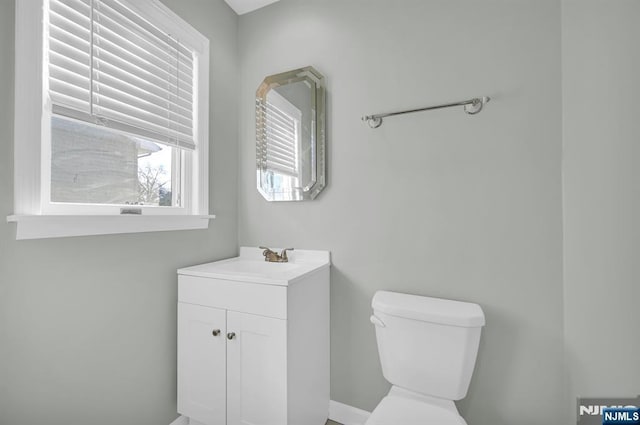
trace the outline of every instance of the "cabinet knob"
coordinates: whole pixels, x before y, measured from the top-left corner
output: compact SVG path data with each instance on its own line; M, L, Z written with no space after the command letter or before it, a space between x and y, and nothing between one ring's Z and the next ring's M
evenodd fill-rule
M234 339L236 335L234 332L231 332L227 334L227 338L230 340Z
M212 331L212 335L214 336L218 336L220 333L221 332L220 329L215 329Z

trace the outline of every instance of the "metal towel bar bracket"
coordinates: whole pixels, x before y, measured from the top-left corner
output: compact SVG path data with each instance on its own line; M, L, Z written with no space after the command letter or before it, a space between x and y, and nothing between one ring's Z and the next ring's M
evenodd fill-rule
M371 128L377 128L381 126L384 118L392 116L438 109L460 106L463 106L466 113L470 115L474 115L478 113L483 109L484 105L490 101L489 97L485 96L480 98L475 98L459 102L426 107L422 108L394 112L363 116L362 120L368 123Z

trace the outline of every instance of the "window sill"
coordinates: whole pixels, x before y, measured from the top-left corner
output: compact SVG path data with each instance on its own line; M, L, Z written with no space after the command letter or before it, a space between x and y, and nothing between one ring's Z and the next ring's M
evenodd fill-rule
M210 219L214 219L215 215L12 215L7 217L7 222L17 223L16 240L98 235L181 230L206 229Z

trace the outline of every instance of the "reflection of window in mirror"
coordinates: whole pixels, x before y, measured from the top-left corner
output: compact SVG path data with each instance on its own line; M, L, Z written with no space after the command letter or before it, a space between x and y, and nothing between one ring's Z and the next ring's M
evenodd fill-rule
M302 111L275 90L270 90L267 96L267 150L267 165L268 173L266 177L274 192L291 192L295 188L300 186L300 171L301 131Z
M322 76L310 66L266 77L256 91L256 154L257 188L261 195L268 201L298 201L314 199L325 187L326 166L325 161L325 95Z

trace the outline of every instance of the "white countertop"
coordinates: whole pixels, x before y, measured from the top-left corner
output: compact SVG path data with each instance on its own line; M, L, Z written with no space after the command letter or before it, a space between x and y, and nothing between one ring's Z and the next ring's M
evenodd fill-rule
M307 275L316 271L330 266L330 253L326 251L300 250L287 251L289 262L283 263L265 262L263 254L263 250L255 247L240 247L240 256L224 260L179 269L178 274L183 275L267 284L287 286ZM281 250L273 247L273 251L280 252Z

